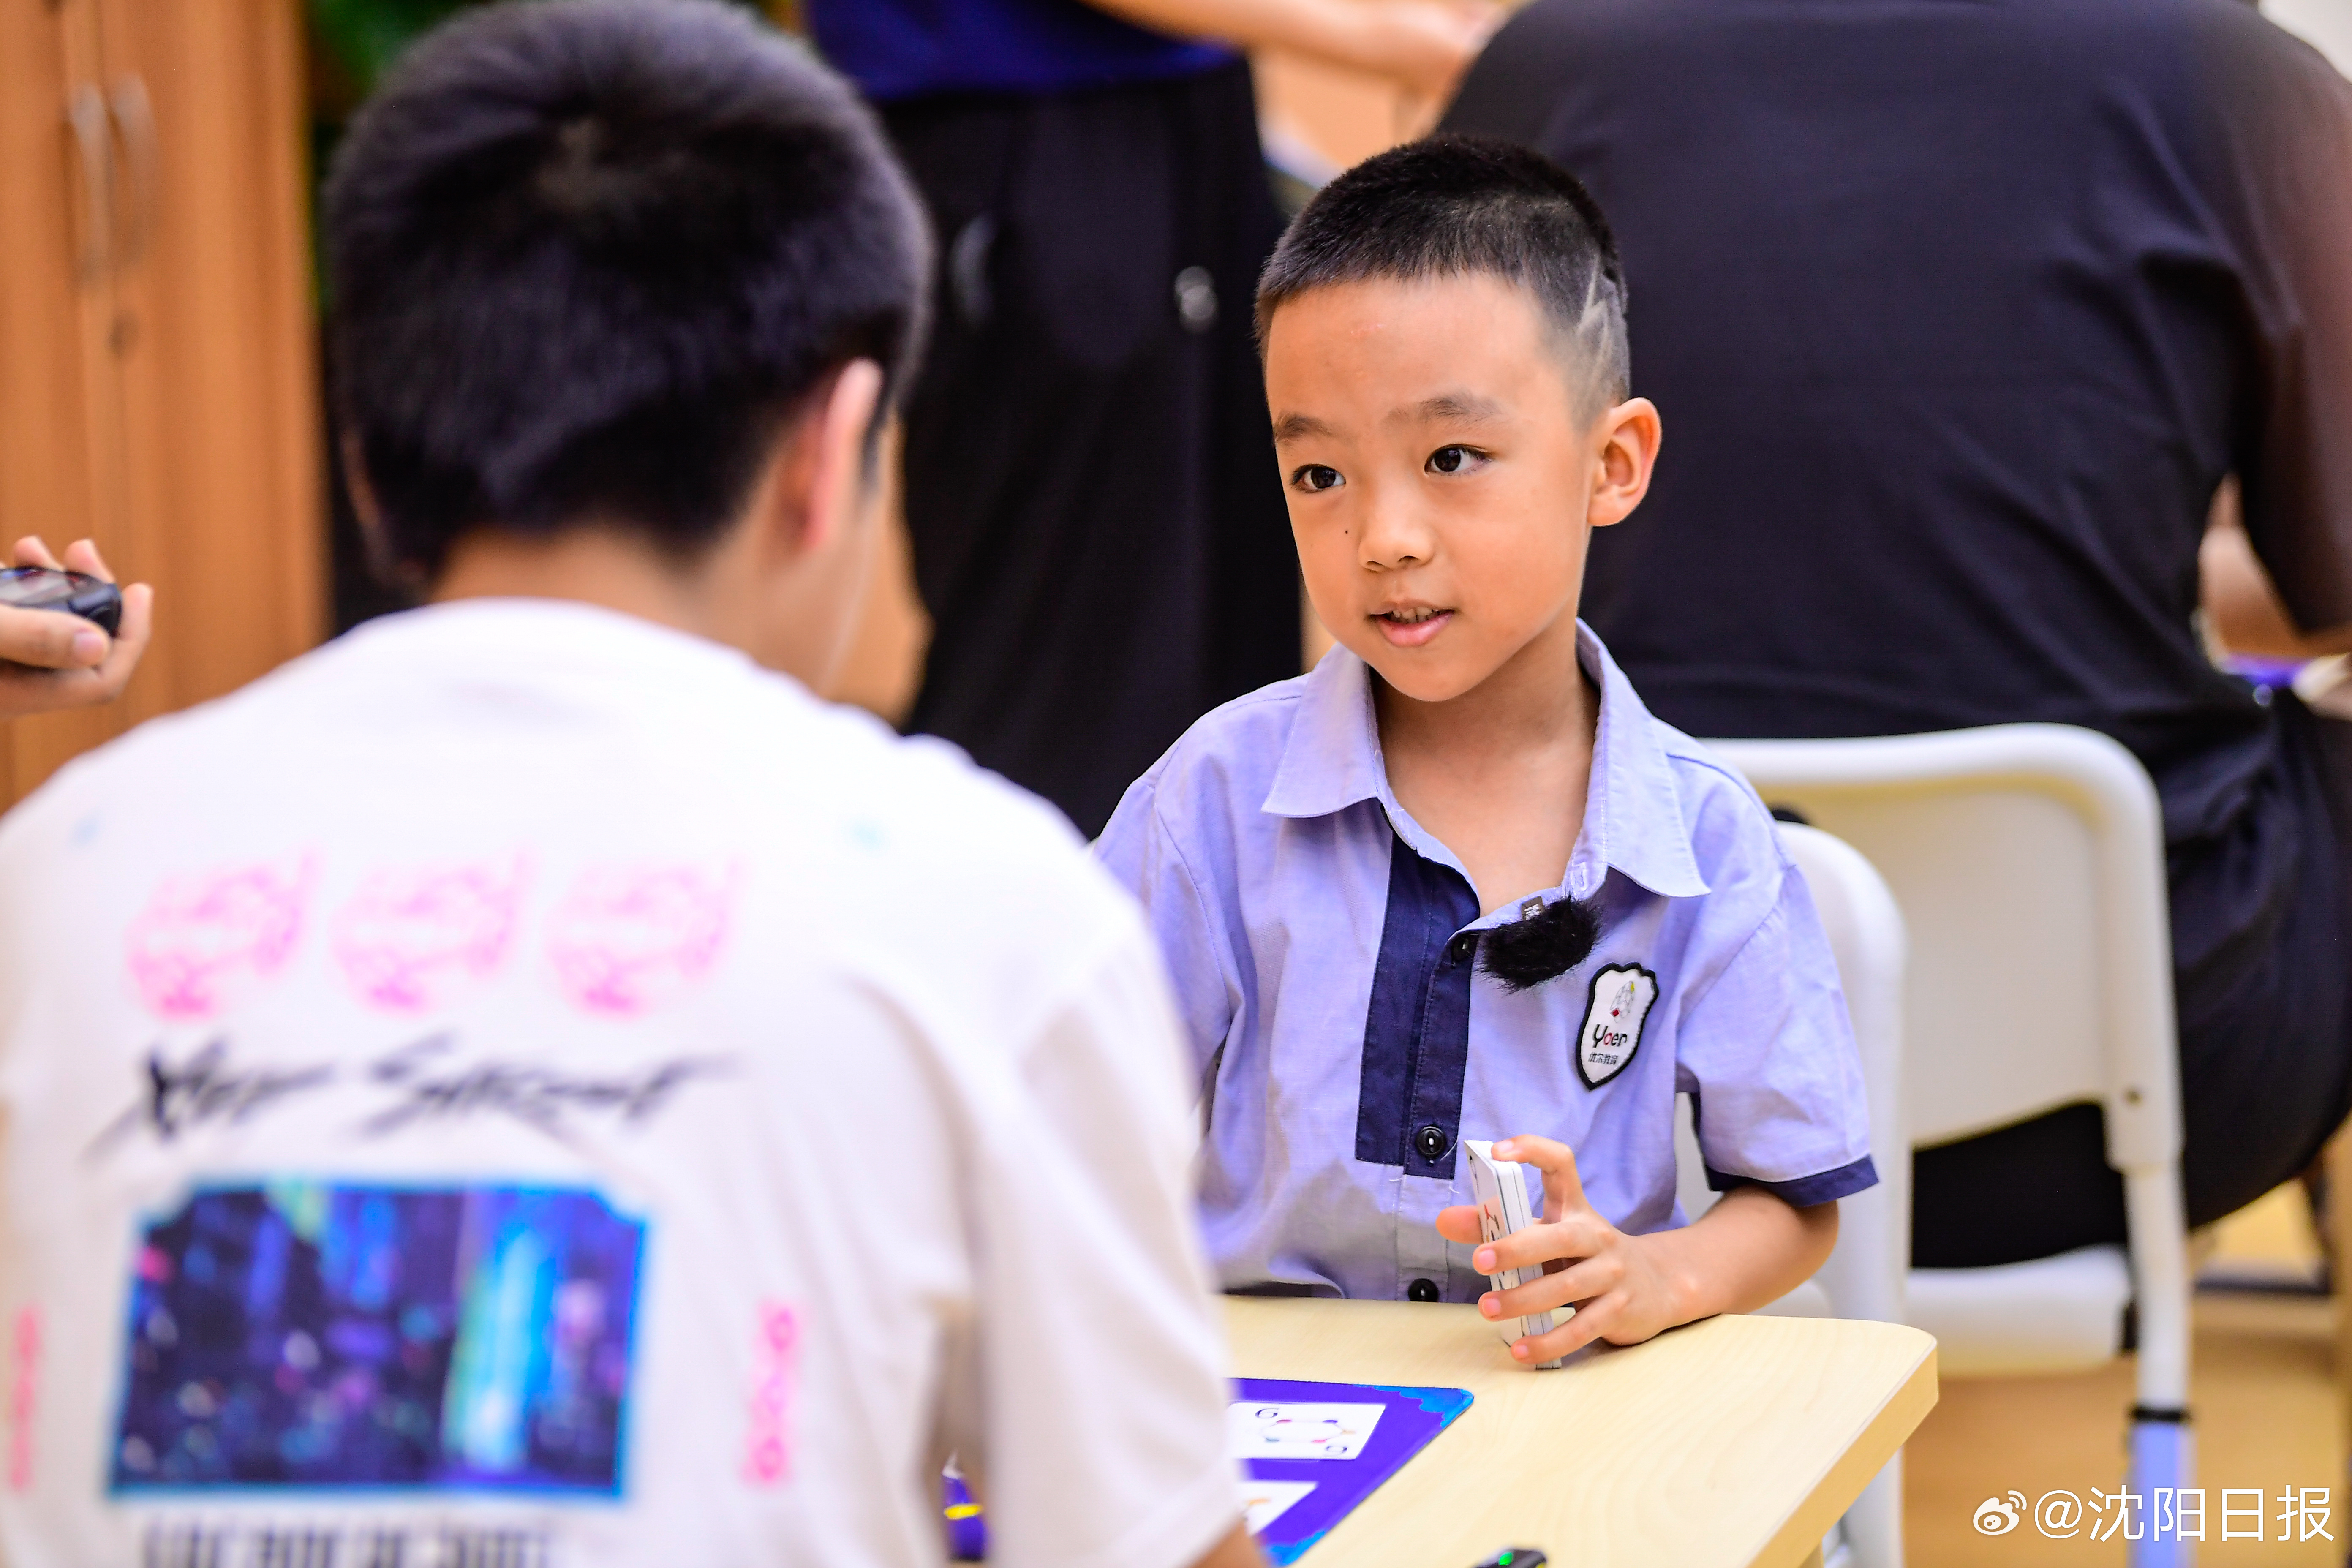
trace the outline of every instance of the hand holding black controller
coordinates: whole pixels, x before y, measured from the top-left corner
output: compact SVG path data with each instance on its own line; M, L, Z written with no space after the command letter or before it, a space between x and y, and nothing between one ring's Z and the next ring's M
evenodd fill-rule
M92 622L112 637L119 631L122 607L121 595L115 584L80 573L34 566L21 566L0 571L0 605L66 612Z

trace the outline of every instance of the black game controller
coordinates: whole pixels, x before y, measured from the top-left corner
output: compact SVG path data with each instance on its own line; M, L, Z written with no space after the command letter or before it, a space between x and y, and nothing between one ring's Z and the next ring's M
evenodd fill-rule
M83 574L28 566L0 571L0 605L70 613L91 622L111 636L118 631L123 602L116 585Z

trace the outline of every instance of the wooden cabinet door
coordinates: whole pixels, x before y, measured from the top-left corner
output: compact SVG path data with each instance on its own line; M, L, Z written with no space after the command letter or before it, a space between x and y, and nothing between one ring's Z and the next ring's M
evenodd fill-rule
M307 121L298 0L99 0L105 88L123 160L117 325L110 346L121 367L131 545L158 592L155 698L173 710L231 691L319 640L324 616L320 427L307 189Z
M75 537L94 537L110 554L125 545L120 477L121 473L120 380L93 351L111 316L112 286L107 265L111 148L103 106L92 91L77 96L97 51L95 7L86 0L0 0L0 553L17 537L38 533L58 549ZM74 714L10 724L0 721L0 806L9 803L68 755L116 731L120 721L105 715Z
M324 624L319 408L308 225L305 111L297 0L0 0L0 234L12 237L0 263L0 532L42 532L54 546L88 532L122 577L156 586L157 637L123 700L107 709L17 721L7 727L6 800L28 792L66 759L143 719L224 694L315 643ZM37 352L19 363L18 332Z

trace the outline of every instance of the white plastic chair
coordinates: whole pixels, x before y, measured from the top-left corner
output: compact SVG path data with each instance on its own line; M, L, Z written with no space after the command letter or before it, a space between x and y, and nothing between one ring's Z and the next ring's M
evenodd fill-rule
M1881 1183L1841 1203L1839 1239L1832 1256L1814 1278L1764 1310L1774 1315L1822 1316L1906 1321L1904 1292L1909 1247L1909 1151L1902 1100L1902 1019L1906 942L1902 915L1884 879L1860 853L1823 830L1784 824L1781 840L1806 879L1833 953L1853 1025L1871 1114L1871 1152ZM1902 1568L1901 1457L1898 1452L1842 1518L1838 1543L1824 1547L1828 1568ZM1685 1214L1695 1218L1712 1204L1685 1096L1677 1101L1678 1191Z
M2125 1178L2129 1244L1994 1268L1911 1270L1905 1293L1910 1321L1937 1335L1940 1368L1948 1374L2051 1371L2096 1365L2120 1351L2123 1304L2137 1307L2137 1403L2133 1414L2131 1485L2152 1503L2155 1489L2193 1484L2188 1414L2191 1284L2179 1166L2181 1135L2166 879L2158 798L2137 760L2110 738L2069 726L2029 724L1884 739L1714 742L1713 750L1745 773L1768 803L1788 805L1865 855L1893 889L1911 937L1903 1014L1904 1096L1910 1140L1922 1146L1952 1142L2084 1100L2104 1108L2108 1161ZM2189 1563L2186 1544L2144 1539L2130 1548L2134 1568Z

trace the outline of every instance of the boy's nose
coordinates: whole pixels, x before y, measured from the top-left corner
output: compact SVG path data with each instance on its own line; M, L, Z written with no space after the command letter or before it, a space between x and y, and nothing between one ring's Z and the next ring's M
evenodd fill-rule
M1408 507L1375 505L1368 510L1361 535L1360 551L1361 565L1370 570L1393 570L1427 563L1434 542L1426 525Z

